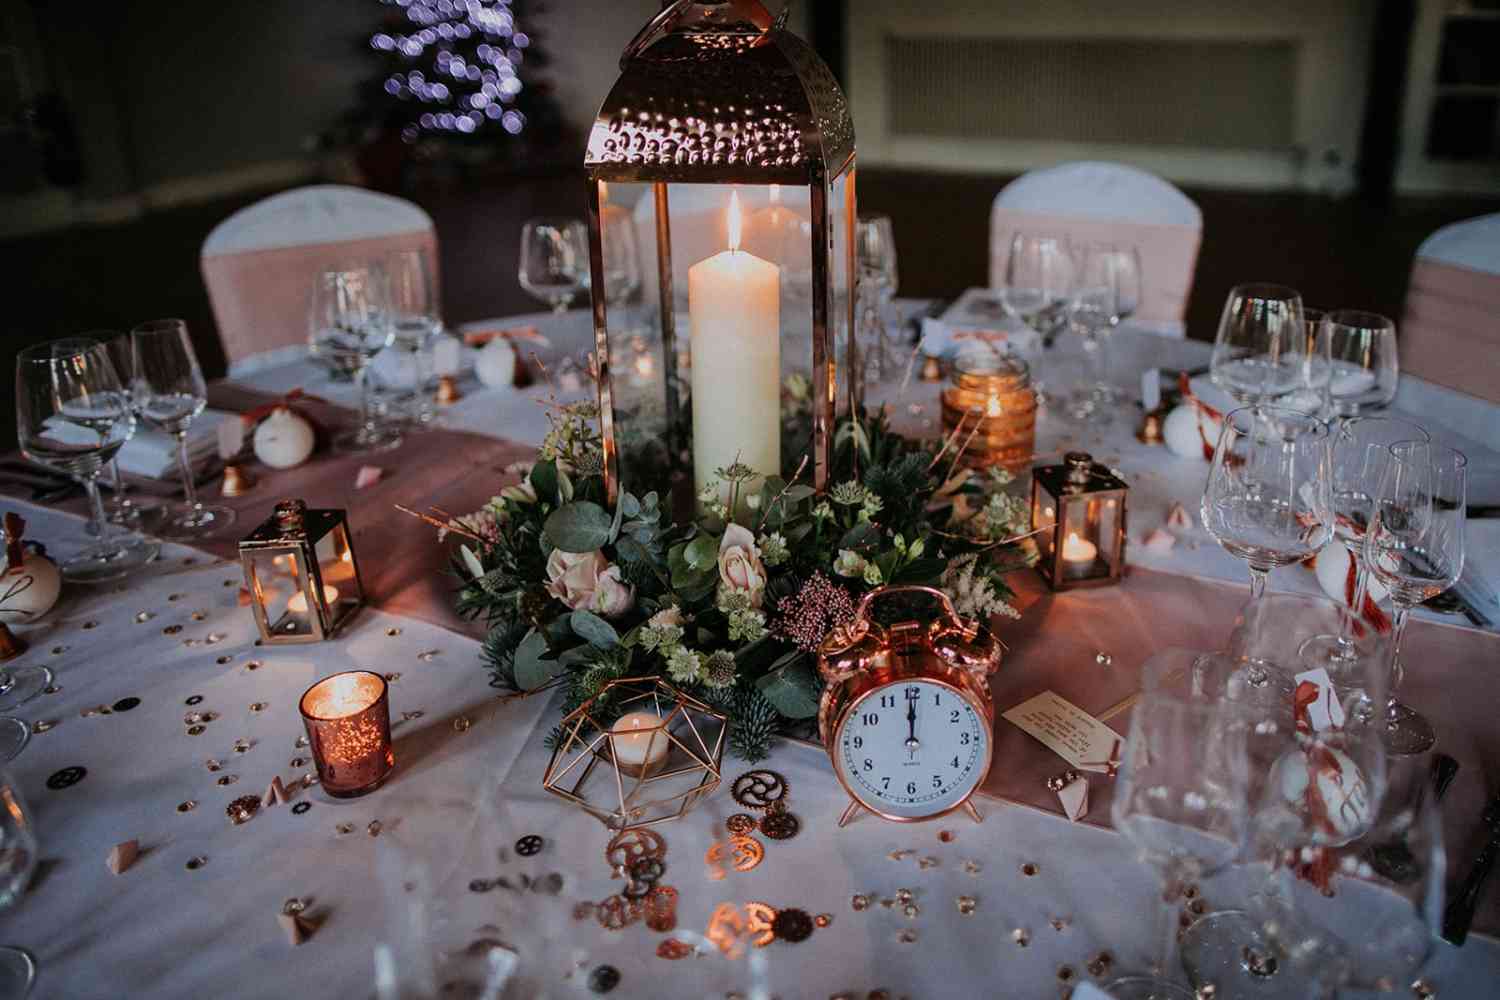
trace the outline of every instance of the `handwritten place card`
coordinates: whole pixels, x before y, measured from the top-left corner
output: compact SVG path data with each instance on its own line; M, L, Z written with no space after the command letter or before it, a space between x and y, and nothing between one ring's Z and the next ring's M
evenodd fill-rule
M1008 710L1001 716L1061 756L1074 768L1113 775L1118 766L1123 739L1113 729L1053 692L1046 691Z

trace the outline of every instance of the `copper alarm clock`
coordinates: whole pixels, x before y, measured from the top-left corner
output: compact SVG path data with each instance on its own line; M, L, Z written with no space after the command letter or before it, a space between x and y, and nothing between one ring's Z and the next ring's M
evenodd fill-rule
M853 801L838 822L843 827L863 808L893 822L914 822L938 817L963 807L977 822L981 818L971 799L988 775L993 752L992 701L988 678L998 668L1002 648L984 624L958 615L947 595L932 587L887 585L865 595L852 622L834 629L819 648L818 667L826 683L819 710L819 732L839 780ZM869 617L870 606L878 599L898 594L928 594L942 604L937 618L882 625Z

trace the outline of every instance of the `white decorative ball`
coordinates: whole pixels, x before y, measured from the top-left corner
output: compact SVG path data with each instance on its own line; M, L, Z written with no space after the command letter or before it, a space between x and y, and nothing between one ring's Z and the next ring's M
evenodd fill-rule
M307 420L288 408L278 406L255 430L253 445L255 455L260 462L274 469L287 469L302 464L312 453L315 446L315 431Z
M28 624L39 620L56 604L61 590L62 581L60 571L52 560L36 552L27 550L19 567L11 567L7 561L0 575L0 620L8 624Z
M1170 411L1163 422L1162 430L1164 443L1169 452L1180 457L1211 461L1213 450L1217 442L1222 424L1221 420L1209 416L1191 403L1184 403Z
M480 382L487 387L494 388L510 387L513 385L516 361L516 353L508 338L497 337L490 341L479 351L475 360L475 373Z
M1371 805L1366 777L1357 763L1345 753L1324 743L1316 747L1312 754L1302 749L1294 749L1278 759L1273 768L1275 785L1279 790L1284 803L1302 817L1315 841L1327 844L1343 843L1365 832L1371 818ZM1316 795L1308 796L1309 787L1315 787Z
M1316 554L1314 568L1319 585L1327 596L1348 607L1352 599L1352 589L1349 576L1351 559L1346 546L1339 539L1332 539ZM1368 586L1368 597L1378 603L1386 598L1388 591L1372 574Z

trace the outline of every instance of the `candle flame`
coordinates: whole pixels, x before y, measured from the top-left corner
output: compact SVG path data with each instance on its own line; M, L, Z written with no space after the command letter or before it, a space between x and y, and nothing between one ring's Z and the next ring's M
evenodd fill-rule
M727 215L728 242L730 251L737 251L740 245L741 237L741 210L737 192L732 192Z
M986 415L990 417L997 417L1003 414L1003 407L997 395L992 394L987 398L986 411Z

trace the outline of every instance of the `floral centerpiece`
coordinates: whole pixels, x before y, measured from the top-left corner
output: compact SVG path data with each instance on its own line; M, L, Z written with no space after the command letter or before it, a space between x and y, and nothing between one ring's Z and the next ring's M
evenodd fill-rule
M560 686L566 713L619 677L661 674L730 717L732 752L752 762L764 756L774 735L804 729L816 714L822 685L815 666L816 649L832 627L851 619L861 594L884 583L921 583L944 589L962 614L1016 616L1003 576L1035 555L1026 533L1027 505L1007 490L1012 477L1001 469L979 472L962 467L957 432L943 442L917 443L890 430L883 415L842 423L837 438L835 485L821 496L799 478L764 477L738 463L716 471L717 483L703 491L691 520L673 521L659 492L623 493L612 511L606 504L596 405L580 403L553 408L551 428L534 463L509 469L522 477L473 514L436 520L441 534L460 537L454 565L462 581L456 608L490 626L481 652L495 687L524 693Z

